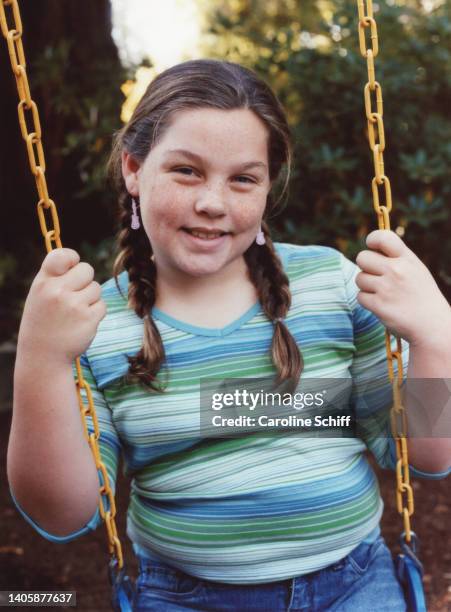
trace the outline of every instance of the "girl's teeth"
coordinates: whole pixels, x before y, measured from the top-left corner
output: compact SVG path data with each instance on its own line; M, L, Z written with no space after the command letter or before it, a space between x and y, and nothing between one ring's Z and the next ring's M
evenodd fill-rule
M192 231L190 233L195 236L204 239L214 239L220 237L221 235L220 233L216 234L208 234Z

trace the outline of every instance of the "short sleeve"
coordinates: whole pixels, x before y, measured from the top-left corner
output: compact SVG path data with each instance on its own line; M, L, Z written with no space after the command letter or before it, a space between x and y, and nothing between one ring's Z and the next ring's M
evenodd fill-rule
M357 300L359 289L355 282L356 275L360 272L360 268L340 253L347 299L352 316L355 352L350 370L353 381L351 401L357 424L356 433L363 441L376 460L380 467L394 470L396 466L396 444L391 431L390 416L393 394L388 372L385 333L385 327L373 313L362 306ZM433 473L423 472L409 465L410 474L421 478L438 479L446 477L451 471ZM401 339L403 370L404 381L406 377L409 357L409 343ZM397 339L392 336L391 351L397 350ZM395 377L399 371L396 358L393 363Z
M97 417L99 432L99 452L106 469L113 494L115 494L118 464L120 453L120 442L112 420L111 410L108 405L102 392L99 390L86 354L81 354L80 359L80 366L84 380L89 384ZM10 494L14 504L25 520L44 538L55 543L64 543L74 540L87 533L94 531L102 522L99 507L86 525L79 530L64 536L53 535L42 528L21 508L10 488ZM86 416L88 432L93 434L94 430L92 417ZM81 394L84 404L87 404L87 395L85 389L81 389ZM78 377L75 362L73 364L74 383ZM103 475L99 469L99 489L103 481ZM108 509L110 504L104 495L104 506Z

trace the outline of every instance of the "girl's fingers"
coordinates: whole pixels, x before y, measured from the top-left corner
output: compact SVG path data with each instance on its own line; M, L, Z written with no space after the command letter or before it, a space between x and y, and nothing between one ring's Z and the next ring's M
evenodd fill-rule
M361 272L357 274L355 280L356 284L361 291L369 293L376 293L378 288L378 283L380 279L379 277L369 273Z
M398 257L404 254L408 251L408 248L399 236L391 230L374 230L367 236L366 241L367 246L371 249L374 249L389 257Z
M377 275L383 275L387 268L387 258L386 256L376 252L367 250L363 250L358 254L356 259L356 263L362 271L370 274Z
M98 282L92 281L88 286L81 290L77 292L77 298L80 299L80 302L90 306L94 304L100 300L102 291L101 286Z

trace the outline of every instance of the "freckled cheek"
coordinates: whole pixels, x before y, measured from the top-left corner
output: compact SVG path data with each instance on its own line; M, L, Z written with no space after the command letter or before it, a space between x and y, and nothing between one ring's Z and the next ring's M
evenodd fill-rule
M239 202L234 205L231 211L231 216L234 227L236 231L244 231L254 229L256 225L260 222L265 207L259 202L244 202Z
M156 237L163 236L169 230L177 229L183 225L186 220L186 206L178 193L170 189L156 188L149 193L146 209L142 211L143 213L144 225L148 227L150 234Z

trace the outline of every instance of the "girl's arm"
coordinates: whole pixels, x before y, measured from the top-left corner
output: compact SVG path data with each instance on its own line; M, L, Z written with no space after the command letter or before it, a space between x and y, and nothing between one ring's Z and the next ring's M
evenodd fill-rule
M18 346L14 377L13 415L7 455L7 471L10 488L21 508L43 529L58 536L66 535L83 527L93 517L99 502L99 478L92 453L84 435L71 363L51 360L48 355L36 353Z
M410 355L408 367L406 392L404 399L407 415L408 428L412 434L417 430L414 438L411 434L407 443L410 463L420 470L427 472L446 472L451 466L451 390L447 385L451 380L451 315L448 324L443 320L443 331L442 338L422 344L410 344ZM423 416L429 414L430 429L423 426L419 429L419 423L424 421ZM439 430L434 432L434 424ZM445 437L437 437L441 432ZM422 433L429 437L420 437Z
M99 500L99 486L97 470L90 448L84 436L71 362L89 347L106 312L106 305L101 298L101 286L93 280L95 270L88 264L80 261L80 255L72 249L62 248L48 252L32 284L26 300L19 330L14 378L13 414L7 461L8 478L14 499L37 525L58 535L65 535L84 525L93 515Z

